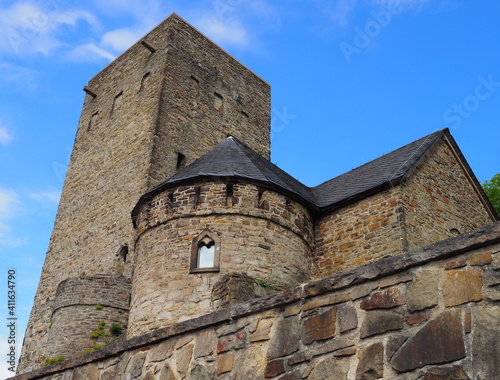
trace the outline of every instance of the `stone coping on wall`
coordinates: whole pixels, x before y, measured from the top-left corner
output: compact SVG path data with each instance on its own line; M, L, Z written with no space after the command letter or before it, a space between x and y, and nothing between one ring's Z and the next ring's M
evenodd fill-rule
M98 351L9 378L17 380L27 380L34 379L116 356L126 351L139 349L172 337L232 321L250 315L295 302L304 301L308 298L342 289L399 273L408 269L431 262L455 256L486 246L500 242L500 221L491 225L454 237L390 258L340 274L296 286L280 293L252 300L167 327L121 342L107 345Z

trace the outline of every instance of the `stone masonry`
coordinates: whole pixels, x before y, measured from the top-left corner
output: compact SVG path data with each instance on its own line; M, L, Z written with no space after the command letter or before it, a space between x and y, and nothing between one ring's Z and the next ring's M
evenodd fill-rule
M236 136L265 157L269 157L270 86L180 18L173 14L89 81L73 150L54 227L26 334L19 372L37 368L46 349L54 296L58 285L63 280L96 274L119 275L131 278L134 255L134 230L129 216L135 203L143 193L173 175L176 170L192 162L230 134ZM128 253L127 257L117 254L125 249Z
M110 344L96 352L15 377L16 380L125 379L135 380L177 379L293 379L324 380L393 379L404 380L459 379L463 380L496 379L500 370L500 307L500 222L486 227L334 276L293 287L284 292L249 301L121 342Z
M173 14L89 81L71 160L18 367L19 379L255 379L326 379L334 373L336 379L486 379L499 368L486 351L500 335L496 327L488 333L485 327L498 325L498 284L500 227L493 209L448 130L441 130L311 189L269 162L270 136L270 86L176 15ZM67 361L39 371L40 366L63 356ZM209 266L202 259L202 251L208 254Z
M215 306L211 303L212 291L222 276L233 273L242 274L277 288L285 289L311 278L309 273L313 233L311 216L307 210L296 202L287 202L285 197L269 190L260 192L258 186L247 184L237 184L233 186L231 200L227 199L226 184L208 182L200 185L198 191L192 186L181 186L158 194L143 207L138 217L137 228L138 234L136 247L137 255L133 280L130 318L128 336L132 337L215 310ZM209 230L220 237L221 260L218 272L186 275L189 270L189 253L194 238L205 230Z
M401 184L329 213L316 221L313 276L317 278L340 272L405 252L410 249L433 243L444 238L475 229L495 221L482 204L478 195L481 190L474 186L464 167L464 161L459 159L452 143L444 136L424 157Z

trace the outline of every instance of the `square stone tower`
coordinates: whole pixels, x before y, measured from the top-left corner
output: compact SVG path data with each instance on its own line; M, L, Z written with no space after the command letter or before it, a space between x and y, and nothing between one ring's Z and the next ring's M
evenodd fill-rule
M55 305L55 295L59 284L68 279L98 276L115 276L130 279L134 261L134 231L130 216L131 210L143 193L174 175L176 171L203 155L230 134L237 138L265 157L269 159L270 139L270 86L174 13L94 77L84 88L86 94L73 150L54 227L26 333L18 372L25 372L39 367L42 356L46 355ZM64 304L83 302L80 298Z

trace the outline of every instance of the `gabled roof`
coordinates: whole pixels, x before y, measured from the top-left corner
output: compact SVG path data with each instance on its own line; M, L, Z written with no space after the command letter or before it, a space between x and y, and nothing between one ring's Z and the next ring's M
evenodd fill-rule
M312 188L314 194L317 201L317 206L321 208L339 204L344 204L354 200L367 193L382 191L382 189L397 185L408 173L426 152L442 137L446 130L439 130L387 154Z
M329 210L339 208L363 198L399 184L410 172L424 155L444 136L453 145L455 150L460 153L447 128L435 132L332 179L312 188L306 186L251 149L246 145L233 137L228 137L209 152L180 171L165 182L143 195L132 212L134 219L138 212L140 205L165 189L183 184L194 183L208 178L219 179L229 182L236 182L240 180L255 182L276 189L301 202L313 211L320 213ZM459 154L460 158L468 169L465 159ZM470 175L475 178L469 167Z

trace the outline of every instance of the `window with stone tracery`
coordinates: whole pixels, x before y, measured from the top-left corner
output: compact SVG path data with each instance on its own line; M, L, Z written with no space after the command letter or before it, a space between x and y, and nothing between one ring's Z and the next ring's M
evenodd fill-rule
M192 245L191 254L190 273L207 272L219 271L220 253L220 239L216 234L209 230L205 230L193 240Z

